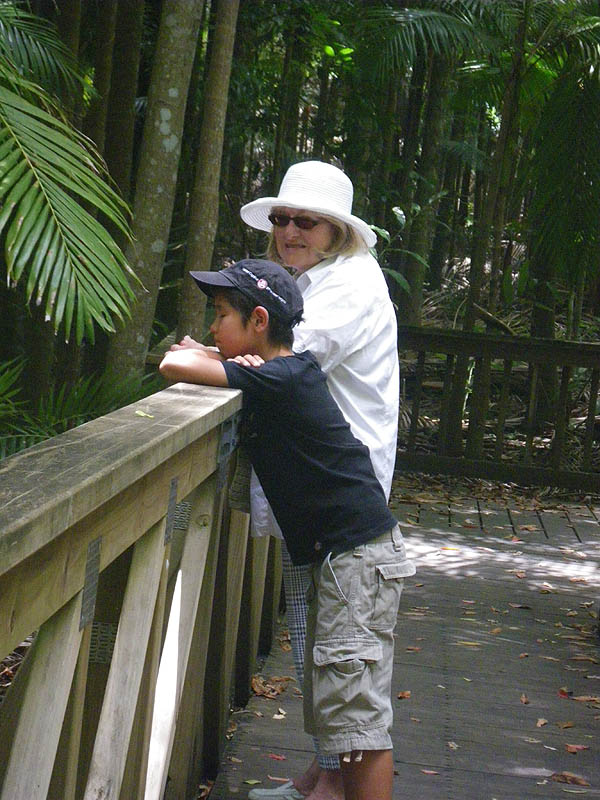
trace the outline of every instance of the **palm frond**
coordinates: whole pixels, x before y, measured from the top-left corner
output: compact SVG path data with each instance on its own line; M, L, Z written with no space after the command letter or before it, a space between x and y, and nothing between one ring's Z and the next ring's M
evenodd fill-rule
M365 10L358 23L362 40L381 75L402 71L421 53L431 50L440 55L482 51L487 34L482 30L475 36L471 18L460 8L461 2L454 5L448 4L448 13L434 8L388 8L384 9L378 8Z
M95 323L108 332L114 330L112 318L126 316L133 295L128 278L133 275L121 251L92 213L100 211L125 234L129 233L126 205L104 179L104 169L90 142L64 122L15 93L1 80L10 69L0 63L0 232L5 234L5 256L11 285L25 279L28 300L34 299L38 305L45 301L45 314L57 330L63 324L68 339L74 326L78 343L86 335L93 341Z
M82 80L77 70L73 55L60 39L54 26L47 20L38 17L17 6L14 2L0 2L0 56L11 62L21 75L42 86L48 91L58 96L73 95L82 88Z

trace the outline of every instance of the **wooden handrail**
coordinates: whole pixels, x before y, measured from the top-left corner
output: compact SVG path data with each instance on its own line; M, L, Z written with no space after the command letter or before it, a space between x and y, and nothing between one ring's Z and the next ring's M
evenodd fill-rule
M235 461L235 422L241 407L241 392L179 384L0 462L0 659L30 636L34 641L0 708L0 800L28 800L137 797L150 800L162 798L167 778L179 797L195 797L203 747L213 761L224 739L234 668L243 590L252 607L252 631L243 630L244 646L238 648L237 672L248 683L261 631L261 607L271 622L281 581L266 575L266 564L277 565L274 546L266 540L248 542L248 516L227 506L228 477ZM203 698L204 674L218 685ZM271 587L271 597L263 597L265 582Z
M405 469L576 488L586 491L600 491L600 474L593 466L593 450L595 419L600 371L600 344L541 339L400 325L398 331L399 351L417 355L409 398L411 405L411 422L405 449L399 448L397 466ZM442 398L439 402L439 424L433 452L419 451L418 440L421 410L425 402L427 359L430 355L437 357L435 369L443 369L439 357L446 356ZM521 456L516 458L506 453L505 425L507 420L511 377L518 364L527 364L528 371L527 397L523 399L524 438ZM567 444L569 431L570 385L576 369L589 371L590 397L583 431L580 464L575 464ZM552 370L556 370L556 386L561 385L555 396L553 417L548 420L551 430L551 445L543 447L536 439L536 411L544 378ZM494 372L492 361L500 361L502 369L495 372L500 387L493 419L489 404ZM494 428L494 440L491 447L485 442L484 433Z

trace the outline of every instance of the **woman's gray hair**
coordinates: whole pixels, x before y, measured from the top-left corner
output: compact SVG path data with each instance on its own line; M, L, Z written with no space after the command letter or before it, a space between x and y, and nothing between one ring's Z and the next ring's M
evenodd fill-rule
M325 251L320 251L321 259L342 255L353 255L366 252L368 249L364 240L354 228L333 217L325 215L319 215L319 219L329 222L334 229L334 234L330 247ZM267 258L278 263L282 262L277 250L272 229L269 234L268 243L266 254ZM271 210L276 214L277 208L275 207Z

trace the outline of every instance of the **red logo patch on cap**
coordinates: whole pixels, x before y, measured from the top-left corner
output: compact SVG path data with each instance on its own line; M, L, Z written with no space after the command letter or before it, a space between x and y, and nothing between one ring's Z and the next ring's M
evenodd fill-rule
M263 289L267 288L268 284L268 282L263 278L262 278L258 280L256 285L258 289Z

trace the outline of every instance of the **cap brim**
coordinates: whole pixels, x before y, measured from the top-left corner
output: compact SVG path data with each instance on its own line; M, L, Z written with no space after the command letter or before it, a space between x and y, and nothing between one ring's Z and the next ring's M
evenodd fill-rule
M190 271L189 273L201 290L211 296L213 289L220 287L230 288L236 285L225 275L221 271L217 272L213 271L200 271L196 272Z

